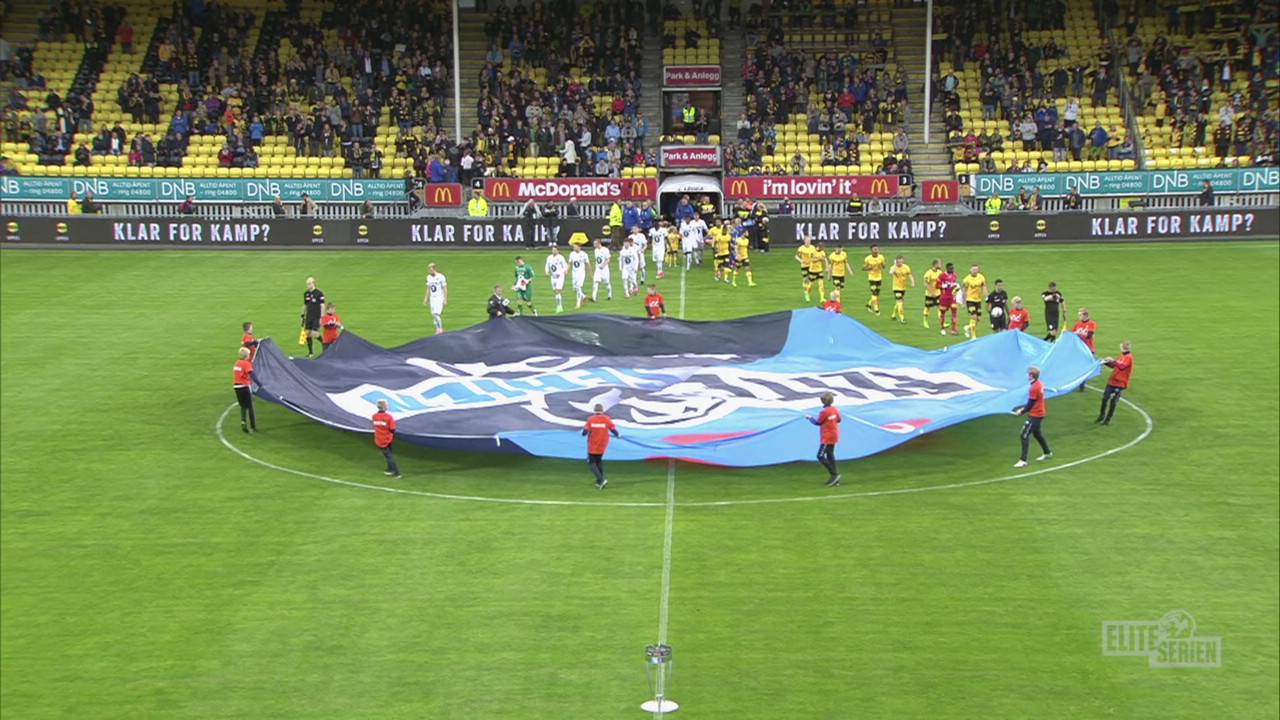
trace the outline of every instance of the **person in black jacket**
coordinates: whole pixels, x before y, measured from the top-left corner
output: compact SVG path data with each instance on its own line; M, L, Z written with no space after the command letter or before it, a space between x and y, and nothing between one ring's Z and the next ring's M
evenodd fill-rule
M515 312L515 309L510 306L509 300L502 295L502 285L495 285L492 294L488 300L487 305L487 312L490 320L501 317L509 319Z

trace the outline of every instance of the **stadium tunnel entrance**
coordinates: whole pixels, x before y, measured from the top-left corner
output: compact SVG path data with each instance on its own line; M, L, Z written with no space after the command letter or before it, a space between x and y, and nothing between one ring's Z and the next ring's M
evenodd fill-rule
M658 189L658 208L663 217L673 218L676 207L683 196L689 196L690 203L696 207L701 196L706 195L718 213L723 204L721 174L684 173L670 175L661 180Z

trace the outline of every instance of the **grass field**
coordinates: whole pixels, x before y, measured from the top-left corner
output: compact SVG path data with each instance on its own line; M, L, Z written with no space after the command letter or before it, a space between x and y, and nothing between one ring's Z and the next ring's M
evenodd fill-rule
M244 319L294 353L303 278L313 274L351 329L380 344L399 344L431 331L421 299L426 262L435 260L451 281L447 328L479 322L489 286L510 281L511 251L144 252L7 250L0 254L1 448L0 464L0 716L17 720L56 718L636 718L648 694L641 650L658 635L668 509L672 518L668 636L677 658L671 693L686 718L1273 718L1280 714L1280 491L1277 242L1252 243L903 249L919 276L933 255L1003 278L1011 293L1035 298L1049 279L1058 281L1070 308L1091 307L1103 355L1128 338L1138 359L1129 398L1110 428L1095 427L1096 391L1051 400L1045 427L1060 466L1086 460L1139 439L1153 420L1152 434L1129 449L1045 474L981 484L1013 475L1019 420L996 416L950 428L843 467L845 486L830 492L816 463L745 469L642 463L612 464L608 491L596 492L584 463L398 448L403 480L386 481L370 437L331 430L263 402L258 435L244 436L229 422L227 440L256 463L223 446L216 422L231 402L230 369ZM756 258L758 288L715 286L707 269L663 282L669 308L699 320L733 317L800 305L796 267L786 251ZM1154 620L1177 608L1194 615L1199 635L1223 638L1220 668L1151 668L1142 657L1103 657L1099 635L1106 620ZM846 309L897 341L933 347L956 341L918 327L919 291L910 294L908 326L865 313L860 279L846 297ZM611 506L444 500L424 493L518 500L613 502ZM415 491L415 496L339 485L321 478ZM640 314L639 300L615 299L606 310ZM968 487L895 494L880 493L952 484ZM541 309L550 310L549 292L539 277Z

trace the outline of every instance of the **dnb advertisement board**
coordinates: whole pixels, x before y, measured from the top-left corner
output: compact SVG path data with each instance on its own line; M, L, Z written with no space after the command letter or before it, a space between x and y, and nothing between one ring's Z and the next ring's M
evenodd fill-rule
M971 176L970 184L976 197L988 197L995 194L1003 196L1015 195L1025 188L1029 194L1038 187L1044 196L1066 196L1073 187L1082 195L1136 195L1191 194L1201 192L1203 181L1209 181L1216 192L1229 193L1280 192L1280 168L1261 167L1257 168L1213 168L1178 170L1088 172L1074 173L1014 173Z
M91 191L99 202L179 202L190 194L198 201L267 203L277 195L287 202L296 202L305 192L318 202L404 201L405 197L403 180L367 179L248 178L244 179L202 178L119 178L26 177L0 177L0 198L6 201L35 201L66 200L73 191L79 196Z

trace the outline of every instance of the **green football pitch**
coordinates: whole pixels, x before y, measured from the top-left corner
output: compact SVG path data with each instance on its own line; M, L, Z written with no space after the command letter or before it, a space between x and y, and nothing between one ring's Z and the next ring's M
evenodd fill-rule
M1042 335L1040 291L1055 279L1072 309L1088 305L1097 321L1100 355L1131 339L1137 361L1132 385L1111 427L1093 425L1101 384L1051 401L1045 427L1056 457L1017 473L1018 418L988 417L931 434L869 459L843 463L844 486L830 490L816 462L739 470L656 462L609 464L610 488L596 491L584 462L398 448L404 479L388 481L368 435L334 431L267 403L259 403L260 434L244 436L229 416L231 368L245 319L294 355L304 278L313 274L350 329L379 344L396 345L430 333L431 319L421 304L426 263L434 260L449 279L448 329L479 323L490 286L510 282L513 251L4 251L0 256L2 379L0 714L5 718L339 718L637 718L649 693L642 650L663 632L675 651L670 694L686 718L1273 718L1280 714L1280 493L1278 487L1280 245L1253 243L904 248L919 277L932 257L981 268L1026 298ZM785 249L755 259L758 288L717 286L706 267L661 281L670 311L695 319L727 318L801 306L797 267ZM1155 621L1177 609L1194 616L1196 637L1221 638L1221 667L1152 667L1148 656L1107 656L1107 621ZM961 340L919 327L920 290L910 292L906 326L867 313L861 272L846 294L845 311L896 341L934 348ZM618 294L590 309L639 315L640 302ZM553 309L544 277L535 286L542 313Z

